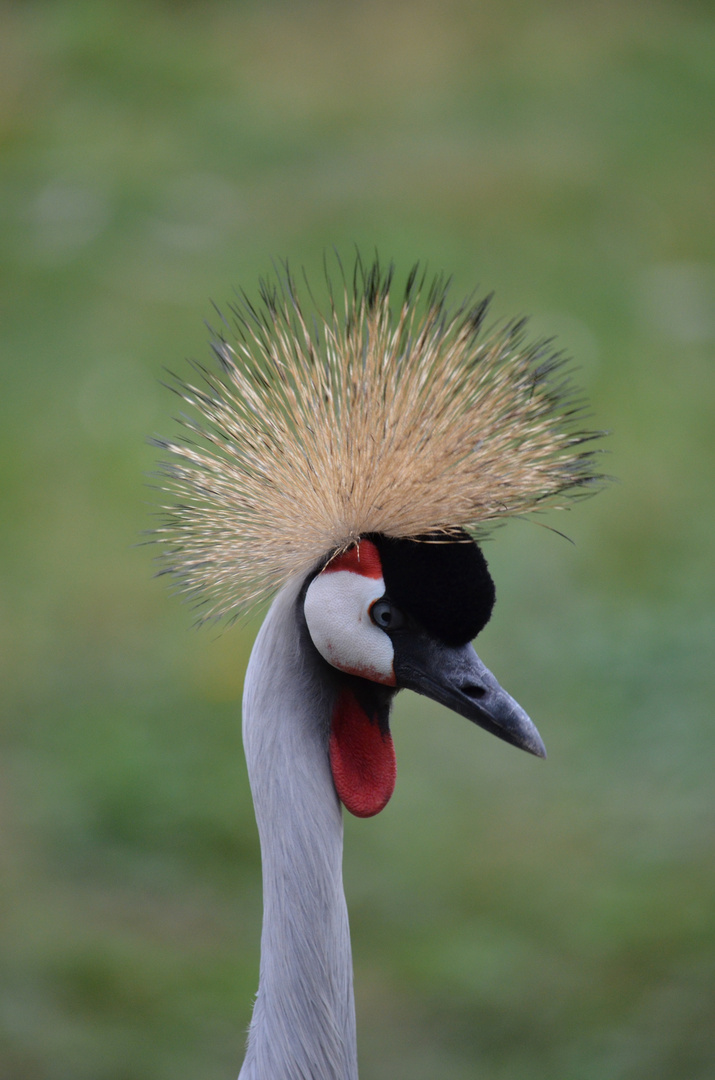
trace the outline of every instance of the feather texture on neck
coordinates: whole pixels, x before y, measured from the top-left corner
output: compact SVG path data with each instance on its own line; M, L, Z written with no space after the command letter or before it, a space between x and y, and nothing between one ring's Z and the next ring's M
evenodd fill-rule
M343 817L330 770L328 740L335 690L321 675L318 658L313 655L297 608L301 582L294 579L277 596L256 640L246 676L243 711L243 738L262 850L264 907L259 989L249 1033L249 1044L239 1080L357 1080L355 1024L349 927L342 881Z

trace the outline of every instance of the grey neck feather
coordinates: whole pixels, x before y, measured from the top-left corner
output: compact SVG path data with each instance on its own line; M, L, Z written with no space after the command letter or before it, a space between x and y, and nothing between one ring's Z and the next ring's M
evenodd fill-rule
M274 601L255 643L245 681L243 713L243 738L262 851L264 905L259 988L250 1028L248 1047L239 1080L357 1080L357 1065L351 953L347 911L342 882L342 816L329 765L328 736L335 691L327 683L306 637L307 632L297 606L301 581L290 582Z

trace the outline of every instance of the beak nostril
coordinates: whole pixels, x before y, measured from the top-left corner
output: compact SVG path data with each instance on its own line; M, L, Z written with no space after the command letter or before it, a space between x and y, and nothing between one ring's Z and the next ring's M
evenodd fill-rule
M464 694L474 699L479 699L485 696L486 691L484 687L476 684L467 684L461 687L461 689Z

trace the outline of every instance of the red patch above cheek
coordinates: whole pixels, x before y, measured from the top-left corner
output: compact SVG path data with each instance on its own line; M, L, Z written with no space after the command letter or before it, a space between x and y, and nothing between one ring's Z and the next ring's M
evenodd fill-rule
M383 809L393 793L396 780L396 759L391 735L381 731L376 718L369 717L349 690L342 690L333 711L329 749L332 774L339 797L349 811L359 817L373 816Z
M382 567L378 551L374 543L369 540L360 540L358 543L345 552L334 558L325 568L323 573L328 573L346 570L368 578L379 579L383 577Z

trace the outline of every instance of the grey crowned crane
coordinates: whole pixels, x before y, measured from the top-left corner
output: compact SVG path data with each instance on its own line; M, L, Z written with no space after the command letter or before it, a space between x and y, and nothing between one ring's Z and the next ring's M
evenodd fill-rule
M342 880L342 807L363 818L382 811L394 790L396 766L389 721L393 696L404 687L434 699L506 741L542 758L546 753L536 728L478 657L471 643L489 619L496 592L476 537L508 515L524 515L588 490L596 479L590 433L577 429L578 406L549 343L525 344L523 321L485 327L488 299L450 309L442 279L429 284L413 269L399 303L392 305L393 272L359 260L337 297L331 288L323 311L310 299L310 315L286 266L280 285L261 283L259 302L243 297L214 343L219 373L196 365L196 378L174 386L191 410L181 418L189 435L157 442L170 457L161 467L168 501L155 538L163 545L164 568L198 606L200 620L236 618L258 602L275 597L254 645L245 681L242 731L262 853L264 907L259 986L240 1080L358 1080L350 934Z

